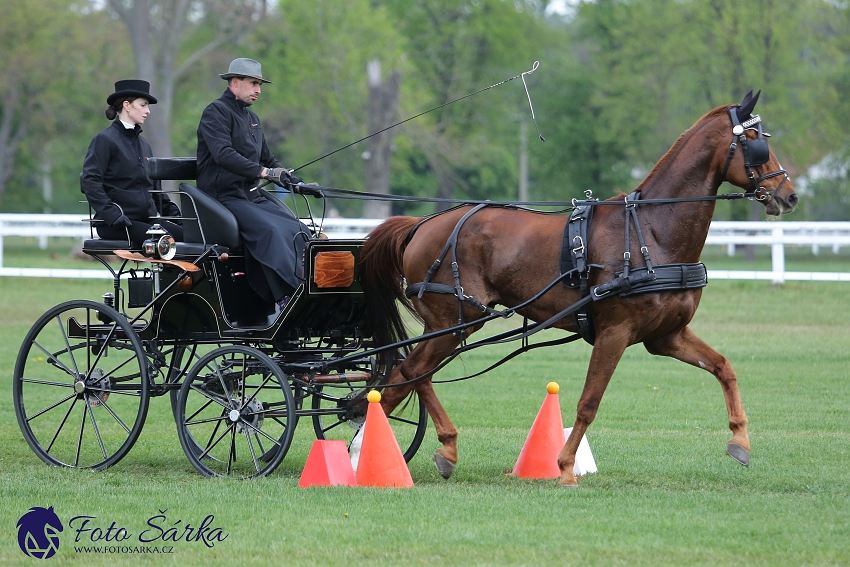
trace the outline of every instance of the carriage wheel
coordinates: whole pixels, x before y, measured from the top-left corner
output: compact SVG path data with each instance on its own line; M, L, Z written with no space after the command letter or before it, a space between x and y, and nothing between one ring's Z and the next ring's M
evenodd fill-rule
M88 300L74 300L55 306L38 319L25 338L16 362L13 383L14 407L21 430L30 447L42 460L51 465L102 470L117 462L129 451L141 432L149 404L148 363L139 339L126 317L104 304Z
M241 478L263 477L273 471L283 459L290 445L295 427L295 406L290 387L285 375L270 357L256 349L241 345L232 345L219 348L203 356L189 372L181 387L178 403L178 436L189 461L202 475Z
M366 402L367 389L320 387L312 397L313 421L314 430L318 439L344 440L348 447L365 421ZM406 461L409 462L417 452L423 440L427 426L428 418L427 408L419 400L418 395L414 392L394 410L388 419Z

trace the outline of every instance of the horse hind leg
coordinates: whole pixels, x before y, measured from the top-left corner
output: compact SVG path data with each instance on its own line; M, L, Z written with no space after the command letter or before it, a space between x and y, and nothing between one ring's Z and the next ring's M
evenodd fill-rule
M687 326L680 331L657 341L644 343L646 348L651 354L669 356L712 373L720 383L723 391L729 419L729 427L734 435L727 445L727 453L741 465L750 466L750 444L747 431L748 420L744 410L738 387L736 374L727 359L720 354L692 332Z

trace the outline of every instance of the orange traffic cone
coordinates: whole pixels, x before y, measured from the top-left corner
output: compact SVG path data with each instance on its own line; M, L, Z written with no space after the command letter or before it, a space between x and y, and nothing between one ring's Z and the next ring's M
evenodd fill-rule
M380 404L381 395L374 389L366 396L369 402L366 417L361 450L356 475L357 486L390 487L410 487L414 485L408 468L388 420Z
M557 462L558 456L565 443L564 430L558 395L559 387L557 383L552 382L547 385L547 395L527 437L511 475L523 478L539 479L559 478L560 470Z
M356 486L356 481L345 442L340 440L315 440L310 452L299 482L298 486L304 488L315 486Z

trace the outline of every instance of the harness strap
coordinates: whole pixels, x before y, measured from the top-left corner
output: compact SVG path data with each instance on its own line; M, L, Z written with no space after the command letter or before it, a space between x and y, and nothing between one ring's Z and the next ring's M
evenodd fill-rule
M405 294L408 298L415 295L420 296L425 292L429 292L450 295L458 297L456 288L448 285L434 282L421 282L409 285L406 289ZM459 297L460 301L468 303L485 313L492 314L505 315L505 311L496 310L482 303L473 297L464 294ZM510 310L510 315L514 311Z
M669 264L656 266L653 273L646 268L636 268L626 277L623 272L616 272L617 279L592 287L591 297L596 301L615 295L622 297L643 293L701 288L707 286L707 272L704 264L699 262L695 263Z
M449 237L440 255L435 261L429 269L423 282L421 287L418 292L417 296L420 300L423 294L426 290L432 276L436 273L450 249L452 253L452 262L451 266L455 288L453 293L458 297L458 325L463 325L463 301L464 293L460 281L456 247L459 233L464 223L475 213L488 206L488 203L483 203L474 207L463 216L457 223ZM465 328L457 332L460 336L464 337L466 333Z

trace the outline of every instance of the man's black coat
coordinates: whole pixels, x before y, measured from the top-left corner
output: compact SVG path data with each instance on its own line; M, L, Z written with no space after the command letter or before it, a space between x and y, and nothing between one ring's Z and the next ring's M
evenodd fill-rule
M221 97L207 106L202 115L197 132L198 141L197 154L197 180L199 188L219 199L223 197L256 200L258 192L249 190L257 185L263 167L275 168L282 167L271 153L265 140L259 118L244 102L238 101L230 90L225 90Z

